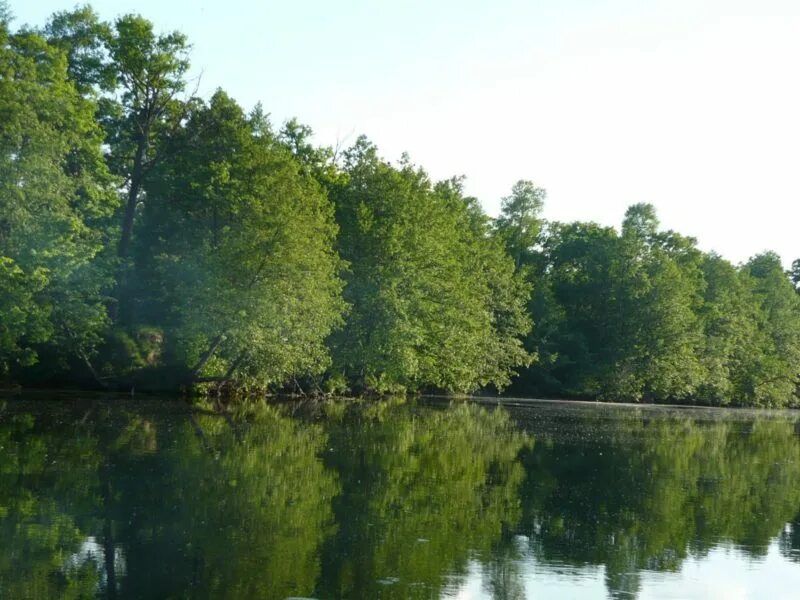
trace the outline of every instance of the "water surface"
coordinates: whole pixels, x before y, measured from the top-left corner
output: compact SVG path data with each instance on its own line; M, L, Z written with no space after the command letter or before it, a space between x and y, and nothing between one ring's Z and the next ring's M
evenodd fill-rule
M535 402L502 406L423 401L293 403L274 406L254 404L222 414L165 399L41 398L0 399L0 598L498 598L796 598L800 585L800 431L797 414Z

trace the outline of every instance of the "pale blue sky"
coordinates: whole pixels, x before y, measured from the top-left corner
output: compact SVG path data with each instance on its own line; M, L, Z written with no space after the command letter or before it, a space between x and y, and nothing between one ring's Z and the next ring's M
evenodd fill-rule
M92 4L104 18L137 11L152 20L160 30L181 29L192 41L195 73L202 71L201 93L207 94L220 85L248 108L259 100L278 123L293 115L314 128L320 143L330 144L366 133L391 160L406 151L437 178L466 174L468 192L478 196L492 215L515 179L532 179L549 191L545 217L561 220L584 219L617 226L627 205L642 201L655 203L664 226L698 237L702 246L738 261L767 248L777 250L787 263L800 255L795 226L800 220L800 0L493 0L407 0L403 2L323 1L98 0ZM74 5L56 0L10 0L18 23L42 24L50 13Z

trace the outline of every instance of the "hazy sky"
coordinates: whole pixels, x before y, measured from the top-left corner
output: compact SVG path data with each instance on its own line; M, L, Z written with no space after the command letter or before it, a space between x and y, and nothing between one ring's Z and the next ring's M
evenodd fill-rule
M493 0L317 1L195 0L98 0L92 4L105 19L127 12L141 12L161 30L181 29L193 43L193 65L202 75L200 91L207 95L220 85L248 108L259 100L278 123L294 115L315 129L319 143L332 144L365 133L388 159L397 159L404 150L436 178L466 174L468 190L494 215L514 180L529 178L549 191L544 216L557 220L591 220L618 226L627 205L645 200L656 205L663 225L699 238L700 244L738 262L763 249L775 249L787 263L800 255L794 224L800 221L800 0ZM42 24L51 12L71 7L72 3L53 0L10 0L18 23Z

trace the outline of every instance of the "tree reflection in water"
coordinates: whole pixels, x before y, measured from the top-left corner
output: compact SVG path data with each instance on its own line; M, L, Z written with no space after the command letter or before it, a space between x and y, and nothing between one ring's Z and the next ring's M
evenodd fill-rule
M91 401L37 403L9 401L0 419L0 597L221 598L305 596L323 598L439 598L454 593L478 567L485 597L521 600L532 566L555 574L602 568L612 597L636 597L644 571L675 572L692 556L700 561L721 544L733 544L749 557L762 557L773 542L788 560L800 564L800 445L794 416L682 412L548 406L496 410L463 403L429 406L419 401L330 401L299 409L292 405L248 404L226 414L176 404Z

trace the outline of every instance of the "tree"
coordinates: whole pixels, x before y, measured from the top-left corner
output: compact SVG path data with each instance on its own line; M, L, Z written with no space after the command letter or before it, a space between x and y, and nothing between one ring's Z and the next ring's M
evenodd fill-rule
M791 278L792 282L797 290L800 290L800 259L795 259L792 263L792 267L790 273Z
M344 306L341 299L340 260L333 248L337 229L333 219L333 209L319 185L299 168L298 162L258 115L247 117L234 101L221 91L215 94L208 105L195 107L185 127L173 134L160 165L146 186L149 201L141 213L142 229L136 247L138 279L142 288L140 315L150 324L164 327L174 361L188 369L192 377L210 376L264 385L281 383L295 376L322 372L330 362L324 339L340 324Z
M794 287L784 271L779 257L773 253L765 253L754 257L743 266L742 274L751 290L757 309L755 320L757 335L749 341L750 353L747 363L740 377L740 386L744 396L754 405L779 407L797 403L798 364L800 364L800 297L794 292Z
M527 371L520 385L524 390L622 400L677 400L693 398L704 373L699 357L703 339L701 323L697 315L701 303L704 284L700 267L702 257L693 240L670 231L660 233L654 207L642 204L629 208L620 235L613 229L590 223L551 224L542 238L540 250L528 257L536 290L529 308L537 325L527 347L536 352L542 362Z
M502 199L501 204L501 214L495 222L497 233L504 241L518 269L525 264L532 262L531 252L539 240L543 224L541 213L546 195L546 191L535 186L531 181L519 180L512 188L511 195Z
M107 121L111 151L109 162L113 172L125 178L126 188L118 250L122 270L118 276L117 287L117 302L123 300L127 266L137 209L147 176L160 157L153 149L165 147L157 142L158 137L174 130L184 115L184 107L176 98L185 88L184 75L190 65L187 58L188 44L184 35L177 32L161 35L154 34L152 23L137 15L127 15L118 19L114 26L114 33L107 43L115 74L120 97L116 112ZM117 309L112 309L112 315L116 317Z
M697 392L699 399L712 404L748 404L752 399L743 387L743 377L753 353L753 344L759 337L757 326L757 308L750 289L736 267L716 254L708 254L703 257L702 268L705 285L702 304L698 314L703 324L704 340L700 357L704 371L702 380Z
M111 178L102 159L102 134L94 118L95 104L81 97L68 77L64 53L50 46L38 33L27 31L11 34L7 22L0 22L0 152L0 311L0 373L15 364L29 365L36 361L38 347L46 343L66 353L91 356L106 323L103 292L109 281L109 265L100 258L103 247L109 242L106 227L117 205Z
M131 244L135 233L135 224L147 178L162 156L158 152L166 146L159 141L172 134L185 116L188 104L177 98L186 88L185 75L189 67L188 54L189 46L185 36L178 32L156 35L151 22L138 15L128 14L119 18L112 24L101 22L93 10L87 6L68 12L55 13L44 31L52 45L64 51L68 59L68 71L77 88L86 96L98 98L97 118L104 128L109 151L106 158L111 171L123 181L121 189L123 209L120 214L117 248L118 271L113 292L114 300L109 306L109 314L114 322L120 317L120 307L124 308L123 321L130 321L128 296L132 293L129 280Z
M345 177L330 184L330 191L341 232L338 242L339 253L351 265L346 277L345 300L353 306L344 329L331 339L337 368L356 388L380 391L432 388L465 392L490 383L505 386L512 369L528 361L518 337L530 327L523 310L527 292L524 282L514 275L513 265L499 244L489 237L489 225L472 200L463 197L457 181L433 186L426 173L405 159L397 169L380 159L374 146L362 137L345 155Z
M639 204L627 210L622 230L619 259L612 280L617 311L612 320L612 327L616 332L613 346L617 352L609 378L605 394L626 399L682 400L690 398L704 375L698 358L703 333L696 313L702 301L703 280L700 269L701 253L696 249L694 240L672 232L660 232L653 205Z
M67 60L68 77L83 96L94 96L100 98L104 92L112 91L115 86L115 70L108 53L108 42L113 37L111 25L100 20L96 12L90 6L86 5L73 10L54 13L48 21L42 33L49 43L65 53ZM97 110L103 110L99 105Z
M552 224L544 245L545 267L541 270L542 275L537 281L539 293L533 306L538 325L534 332L533 342L542 363L528 374L537 386L537 380L544 380L547 389L582 396L596 396L603 390L606 377L615 359L613 338L616 334L613 321L618 311L612 286L619 241L617 233L613 229L590 223Z

